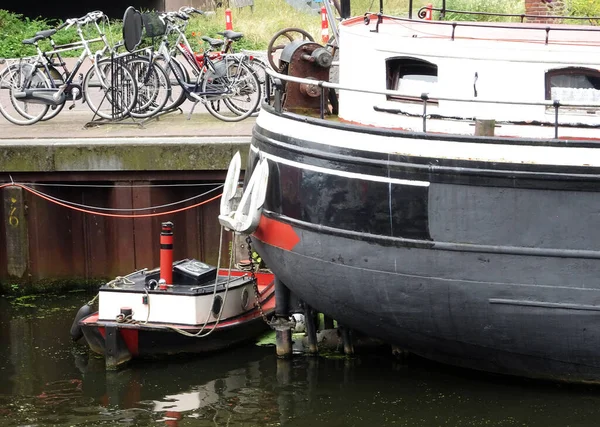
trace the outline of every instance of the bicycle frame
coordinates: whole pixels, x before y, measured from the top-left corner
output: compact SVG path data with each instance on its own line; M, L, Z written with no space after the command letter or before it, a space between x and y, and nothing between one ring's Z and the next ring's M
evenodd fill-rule
M88 58L91 62L99 76L101 71L97 67L97 59L111 49L105 34L104 34L96 21L93 22L100 36L89 40L83 35L83 25L77 24L77 31L80 41L75 42L63 45L55 45L54 41L50 38L52 50L46 51L42 51L36 41L35 45L37 52L37 58L33 65L30 75L26 77L25 84L29 83L41 67L53 89L59 89L53 95L53 99L58 102L65 91L69 89L73 83L77 74L83 63ZM62 52L73 51L71 50L83 49L72 70L69 73L60 54ZM52 60L52 55L56 55L66 77L61 85L57 86L51 72L50 66L54 67ZM96 42L102 42L105 46L93 54L90 48L90 44ZM102 79L101 82L106 89L108 87Z
M180 85L185 92L189 100L204 102L208 101L204 97L210 97L214 99L219 96L230 95L229 91L201 91L200 87L206 75L209 71L217 75L217 70L213 61L208 52L203 52L201 61L197 60L186 37L181 28L174 24L168 19L166 19L167 27L157 53L163 57ZM179 76L175 70L171 60L172 56L170 52L168 36L172 32L176 32L178 36L175 43L179 51L183 54L187 61L197 72L195 83L187 83ZM221 54L218 59L222 59Z

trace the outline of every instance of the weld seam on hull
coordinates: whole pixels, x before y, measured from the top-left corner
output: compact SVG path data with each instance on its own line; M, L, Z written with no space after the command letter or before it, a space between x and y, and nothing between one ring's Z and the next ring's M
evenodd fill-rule
M556 303L538 301L518 300L504 299L490 298L489 303L493 304L497 304L517 306L535 307L555 309L579 310L582 311L600 311L600 306L572 304Z

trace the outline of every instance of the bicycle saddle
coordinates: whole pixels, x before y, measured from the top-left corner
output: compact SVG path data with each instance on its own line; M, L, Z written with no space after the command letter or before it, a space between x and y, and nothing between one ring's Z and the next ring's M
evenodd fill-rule
M226 30L222 32L218 32L217 34L221 35L228 39L235 41L236 41L240 39L244 36L243 33L237 32L235 32L231 30Z
M40 36L45 38L49 37L53 35L57 32L56 29L50 29L46 30L43 30L36 32L35 36Z
M224 44L224 40L219 39L215 39L207 36L202 36L201 39L209 43L211 47L218 47L223 45Z
M36 34L33 38L25 39L21 42L24 44L28 45L32 45L39 41L49 37L56 33L56 29L52 29L48 30L45 30L37 32Z

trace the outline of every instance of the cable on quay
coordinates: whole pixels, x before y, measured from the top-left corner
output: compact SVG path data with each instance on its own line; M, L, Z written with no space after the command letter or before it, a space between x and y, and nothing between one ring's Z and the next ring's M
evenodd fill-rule
M95 211L88 209L79 208L53 199L34 189L26 185L13 182L1 184L0 189L10 186L15 186L23 189L47 201L72 210L84 213L106 217L117 218L149 218L178 213L196 208L209 203L221 197L223 194L219 194L201 202L185 207L163 212L143 214L115 214ZM132 211L134 209L128 209L128 211Z
M217 187L210 190L204 193L193 196L189 198L166 204L140 208L108 208L81 204L62 199L56 197L42 192L38 190L34 190L39 194L50 198L56 201L68 204L72 206L93 210L109 211L116 212L132 212L152 210L167 208L192 201L199 198L204 197L210 193L219 190L223 187L223 183Z

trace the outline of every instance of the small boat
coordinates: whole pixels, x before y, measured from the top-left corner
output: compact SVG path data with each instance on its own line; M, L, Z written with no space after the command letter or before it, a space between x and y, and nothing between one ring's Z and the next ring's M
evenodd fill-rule
M275 71L268 71L277 87L273 103L263 106L254 126L241 208L226 207L219 218L223 226L251 235L253 246L282 283L307 304L344 325L435 361L496 373L579 382L600 382L600 85L600 27L567 24L554 15L545 23L536 23L540 16L515 16L525 22L488 22L431 20L432 6L416 17L387 15L382 0L378 11L343 19L338 29L339 82L330 81L331 49L309 40L293 40L282 49ZM231 169L234 183L239 160L234 159ZM540 0L540 9L555 5ZM447 13L445 5L432 12Z
M98 297L98 312L77 317L75 324L80 327L71 330L74 340L82 335L92 351L105 357L107 369L115 369L134 358L144 358L187 353L204 353L222 350L250 341L269 329L266 319L274 311L275 303L273 277L271 273L221 269L217 272L217 268L194 259L184 259L172 263L172 285L159 278L164 275L160 268L139 270L111 281L100 287ZM85 305L80 312L90 309L90 305Z

